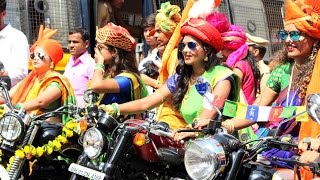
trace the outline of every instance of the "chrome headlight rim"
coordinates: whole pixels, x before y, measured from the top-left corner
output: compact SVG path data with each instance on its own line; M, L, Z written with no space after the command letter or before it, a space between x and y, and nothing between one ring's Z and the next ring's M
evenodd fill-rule
M22 134L24 133L25 129L23 119L18 115L14 113L8 112L7 114L6 112L0 120L0 136L5 140L10 142L14 142L20 139ZM9 132L7 131L9 130L5 131L4 128L5 123L10 123L10 121L14 121L14 124L17 124L19 129L13 130L15 131L15 135L13 137L11 134L11 138L8 138L7 135L4 134Z
M84 151L90 159L95 159L99 157L100 156L105 144L105 141L102 133L97 128L93 127L87 130L86 131L84 135L83 142L83 147ZM88 151L87 142L85 141L86 135L90 134L88 133L95 133L95 135L97 135L99 141L101 142L99 146L96 150L96 153L94 154L93 155L87 152Z
M225 168L227 164L226 155L225 151L222 145L215 139L211 136L206 136L206 137L195 139L197 140L190 141L187 145L185 149L184 163L186 170L188 174L192 179L199 180L210 180L216 178L219 174L223 173ZM207 171L201 171L201 174L197 173L197 168L193 167L202 167L206 166ZM201 159L201 161L193 163L194 159ZM196 153L200 156L195 156ZM209 164L204 164L207 162ZM197 164L196 166L193 164Z

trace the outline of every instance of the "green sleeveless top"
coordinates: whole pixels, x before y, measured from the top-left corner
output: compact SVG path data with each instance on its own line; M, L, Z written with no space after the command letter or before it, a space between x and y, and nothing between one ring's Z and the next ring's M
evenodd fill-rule
M239 79L233 72L233 71L228 68L224 66L218 65L207 71L201 76L210 83L212 89L214 89L217 84L222 81L228 79L231 83L231 91L228 98L230 100L237 101L239 97L239 93L240 87ZM201 113L203 108L202 106L204 97L201 96L197 91L195 87L195 83L189 87L189 88L181 104L180 111L184 119L187 123L187 124L191 124L195 118L199 117L200 113Z

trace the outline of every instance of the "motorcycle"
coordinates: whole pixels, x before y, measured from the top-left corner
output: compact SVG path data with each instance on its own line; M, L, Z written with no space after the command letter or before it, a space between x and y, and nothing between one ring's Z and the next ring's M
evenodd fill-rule
M163 179L178 178L189 179L184 169L183 163L184 145L185 144L173 141L171 131L167 124L163 122L157 122L151 119L145 120L130 119L122 123L118 122L104 111L100 111L99 117L95 126L87 130L82 139L84 152L78 159L77 163L72 163L68 170L73 173L70 180L87 179L94 179L98 180L109 179Z
M268 137L246 142L245 143L241 142L235 136L228 134L226 130L221 126L222 122L222 115L217 107L213 106L219 114L217 118L209 123L208 127L201 130L194 129L180 130L180 132L200 132L204 134L204 137L190 141L186 146L185 151L184 162L187 173L192 179L197 180L226 179L224 180L243 179L260 180L271 179L276 170L269 166L264 166L256 162L258 154L267 149L273 147L297 147L297 145L292 145L292 142L283 141L284 137L278 136L281 124L290 121L301 114L298 114L280 123L273 137ZM308 98L307 112L313 119L318 120L320 107L320 95L309 95ZM198 79L196 83L196 88L198 91L204 98L209 99L205 93L208 88L208 84L201 79Z
M0 80L0 87L5 104L8 108L8 112L4 113L0 121L0 148L3 152L2 160L10 164L7 169L10 179L13 180L19 179L21 175L26 179L51 179L64 178L68 176L67 163L64 161L54 159L58 156L76 160L80 153L82 147L72 146L78 143L72 143L72 139L69 139L69 143L68 146L63 146L63 149L59 152L53 152L50 156L46 155L36 159L37 163L32 166L32 173L29 177L30 172L28 167L30 164L28 160L36 160L31 157L27 157L27 155L19 156L16 154L17 150L26 150L21 148L31 145L34 147L41 146L59 135L63 127L63 123L47 123L45 120L51 117L62 115L74 115L78 114L78 108L73 105L69 105L63 106L51 112L49 112L36 116L27 113L22 109L18 110L12 105L8 91L4 82ZM72 151L73 157L71 156L67 157L63 154L65 150ZM36 149L34 149L30 154L34 154ZM65 109L75 109L72 111L68 111ZM9 160L10 156L14 159Z

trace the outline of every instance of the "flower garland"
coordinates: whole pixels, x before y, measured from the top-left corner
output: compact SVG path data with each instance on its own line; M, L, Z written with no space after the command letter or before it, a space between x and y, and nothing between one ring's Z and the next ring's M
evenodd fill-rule
M36 157L38 158L45 154L50 155L53 151L57 151L61 150L61 146L66 143L67 143L67 138L72 137L74 133L73 132L75 129L79 127L79 123L75 122L72 121L68 121L62 129L62 134L56 137L53 141L49 141L48 144L46 144L40 147L35 147L32 145L28 144L16 150L14 155L10 158L6 168L8 172L9 171L13 162L15 157L19 157L21 159L25 158L27 159L31 159L32 157ZM1 157L2 153L0 149L0 163L1 161Z

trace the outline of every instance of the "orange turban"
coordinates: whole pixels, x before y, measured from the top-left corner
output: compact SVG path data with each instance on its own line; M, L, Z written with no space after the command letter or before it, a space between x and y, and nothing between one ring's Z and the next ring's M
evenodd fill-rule
M320 39L320 1L318 0L296 0L294 3L293 0L286 0L285 24L294 24L298 30L307 34L310 36L315 38Z
M38 37L36 42L30 47L31 52L33 52L35 47L38 46L42 47L44 51L48 54L52 61L55 66L63 57L64 52L63 51L61 44L57 41L53 39L49 39L58 31L56 29L54 30L48 28L44 28L43 25L40 25L40 27Z

